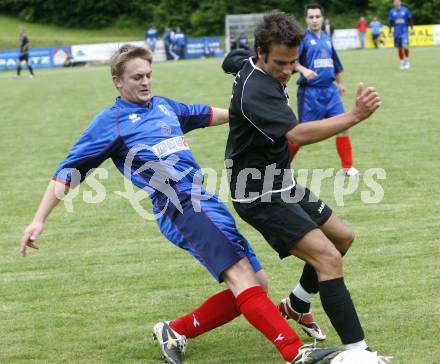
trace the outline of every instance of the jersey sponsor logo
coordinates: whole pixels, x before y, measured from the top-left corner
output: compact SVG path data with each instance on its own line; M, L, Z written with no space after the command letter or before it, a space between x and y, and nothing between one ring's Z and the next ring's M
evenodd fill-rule
M152 147L153 152L159 157L161 158L179 151L186 150L190 150L190 149L183 135L171 138L167 139L153 146Z
M327 59L318 59L314 60L314 68L333 68L333 60L329 58L325 58Z
M136 123L137 122L141 119L136 113L133 113L129 115L129 119L130 119L132 123Z

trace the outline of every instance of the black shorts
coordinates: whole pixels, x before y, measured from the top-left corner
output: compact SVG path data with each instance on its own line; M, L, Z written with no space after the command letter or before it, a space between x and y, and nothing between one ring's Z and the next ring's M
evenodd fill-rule
M29 54L27 53L22 53L21 55L20 53L19 59L18 57L19 62L25 61L28 62L29 60Z
M290 255L290 251L295 244L306 234L312 230L317 228L326 222L332 214L332 210L314 194L307 188L297 184L290 192L291 196L295 195L301 197L296 199L297 202L286 201L281 193L272 193L270 202L264 202L259 199L250 203L242 202L234 202L234 207L240 217L260 232L275 251L277 251L281 259Z
M379 38L380 36L380 34L376 34L378 35L372 35L372 39L375 40Z

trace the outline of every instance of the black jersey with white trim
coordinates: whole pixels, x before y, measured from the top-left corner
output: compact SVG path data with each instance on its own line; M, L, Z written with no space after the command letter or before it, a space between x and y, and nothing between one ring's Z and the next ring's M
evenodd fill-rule
M256 66L256 61L249 51L237 50L229 53L222 64L224 72L235 74L229 113L229 132L225 155L227 168L229 168L232 160L230 180L232 199L238 201L243 200L254 200L256 196L260 196L271 191L279 191L295 184L290 171L288 142L284 135L299 123L289 104L289 99L286 86Z

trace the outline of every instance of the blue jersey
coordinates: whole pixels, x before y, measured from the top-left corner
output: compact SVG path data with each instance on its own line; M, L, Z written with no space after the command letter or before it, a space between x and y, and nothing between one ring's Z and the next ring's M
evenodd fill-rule
M394 8L389 11L389 19L390 27L394 26L394 36L397 37L408 33L408 26L413 24L412 13L404 5L399 8Z
M186 43L186 39L184 33L180 32L177 32L174 34L173 41L176 46L183 47Z
M302 74L297 83L302 86L327 87L331 85L335 79L335 74L341 72L343 68L338 56L333 46L330 37L325 32L321 32L319 37L307 28L305 37L299 48L298 59L298 63L305 67L314 71L318 74L318 77L308 81Z
M369 27L371 29L372 35L380 35L382 26L381 22L377 20L375 20L370 22Z
M151 28L147 30L146 35L146 39L149 40L157 40L158 38L158 33L157 29L153 28Z
M207 105L185 105L163 97L153 97L147 107L125 101L118 97L114 105L98 114L80 138L71 149L67 157L58 167L54 175L54 179L73 187L85 179L90 171L100 165L104 160L111 158L119 171L132 181L136 186L149 192L152 198L170 186L174 186L183 191L190 189L195 177L200 175L200 170L184 137L184 133L194 129L209 126L212 120L212 109Z

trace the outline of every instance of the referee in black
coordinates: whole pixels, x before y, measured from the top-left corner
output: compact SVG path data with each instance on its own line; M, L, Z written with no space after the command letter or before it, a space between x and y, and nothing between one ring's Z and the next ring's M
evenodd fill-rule
M281 258L293 255L305 261L305 267L300 281L306 291L319 292L323 307L346 348L368 349L357 313L344 281L342 271L342 256L349 248L354 238L353 232L345 226L326 204L306 188L297 184L290 171L288 140L297 145L312 144L331 137L367 119L380 105L379 95L374 88L364 89L361 84L357 92L355 107L349 112L324 120L299 124L289 104L289 99L286 86L294 70L300 44L304 36L304 31L294 18L282 12L273 11L266 14L255 30L255 57L245 50L235 50L229 53L222 65L224 71L235 75L232 98L229 110L230 127L225 156L233 204L240 217L259 231Z
M25 28L21 26L19 28L19 37L20 49L20 53L17 64L17 77L20 77L21 67L21 61L25 61L30 73L30 78L34 78L34 73L31 65L29 61L29 47L30 43L28 38L25 33Z

